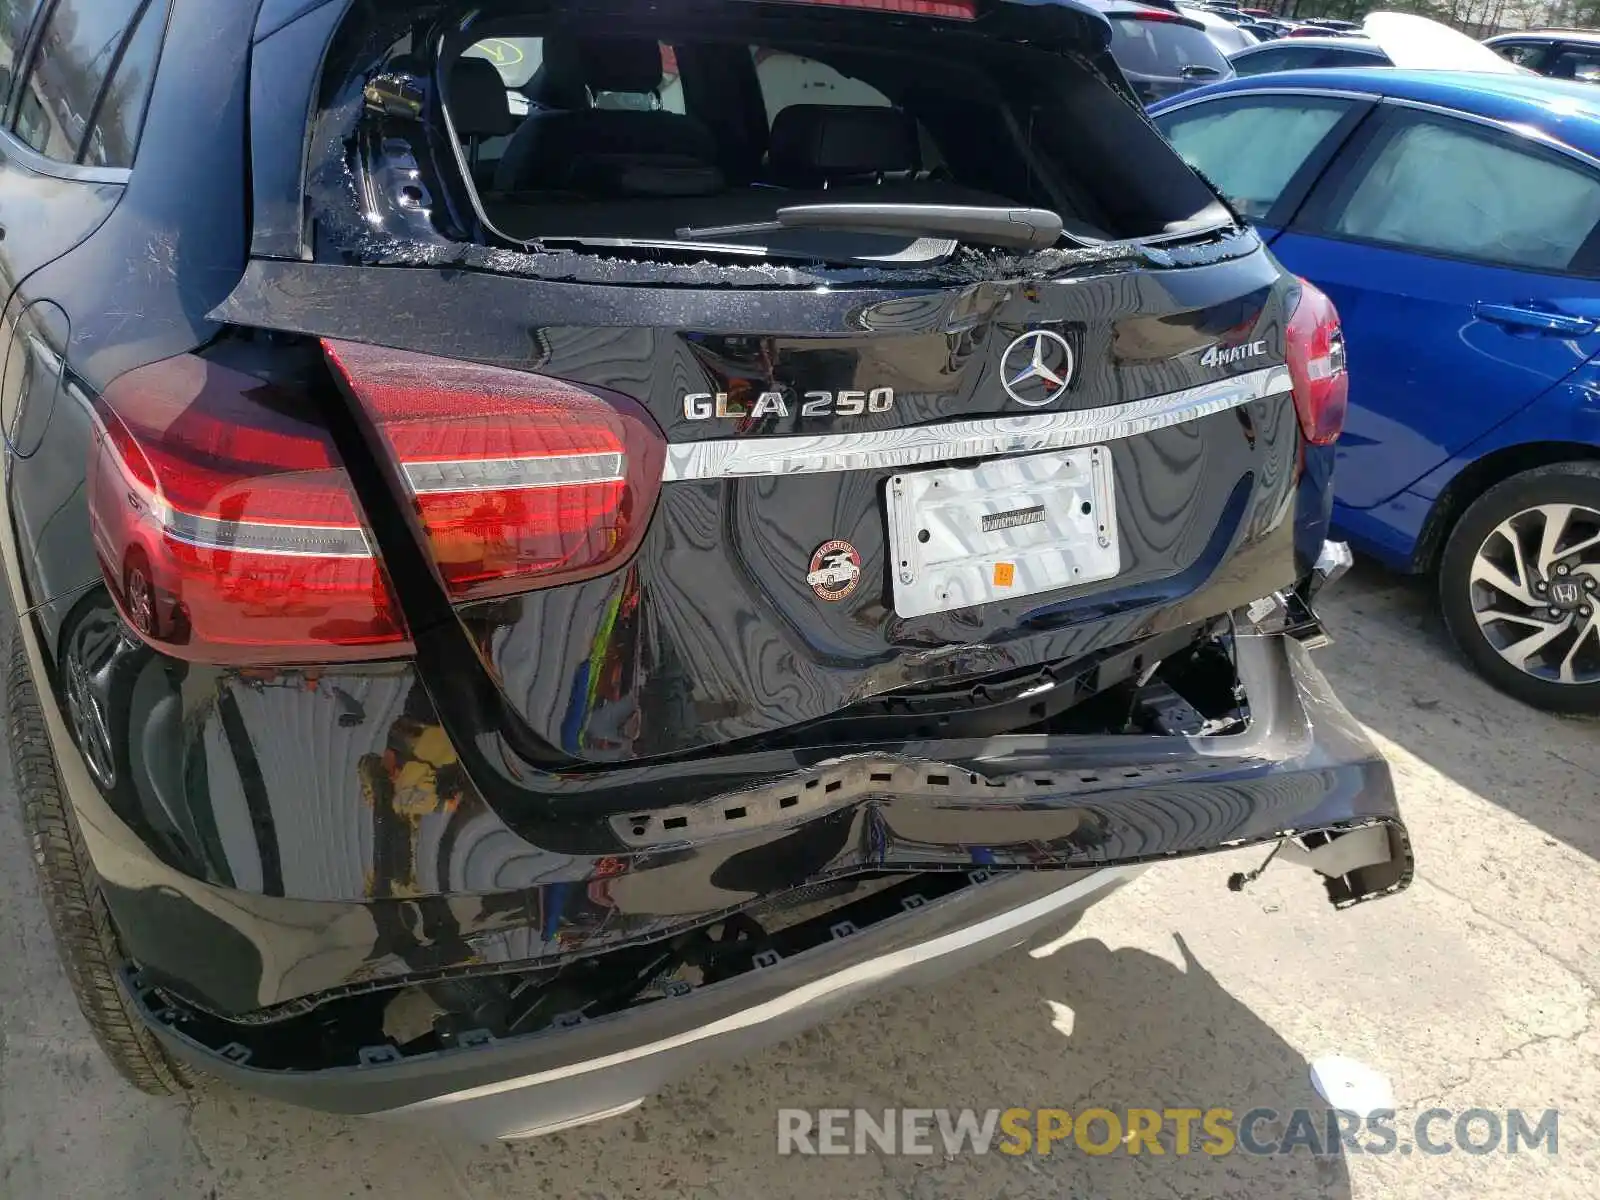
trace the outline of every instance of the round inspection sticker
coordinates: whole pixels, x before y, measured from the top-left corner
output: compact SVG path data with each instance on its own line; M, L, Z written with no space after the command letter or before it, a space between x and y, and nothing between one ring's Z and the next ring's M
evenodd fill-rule
M825 601L836 602L848 597L856 590L861 576L861 558L855 547L849 542L835 539L824 543L813 554L806 580L816 595Z

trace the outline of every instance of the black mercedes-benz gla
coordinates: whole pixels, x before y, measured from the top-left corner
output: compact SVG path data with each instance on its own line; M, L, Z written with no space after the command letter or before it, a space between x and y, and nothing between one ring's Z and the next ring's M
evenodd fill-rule
M529 1135L623 1111L694 1064L785 1036L881 985L917 982L1051 932L1150 863L1253 843L1319 871L1339 906L1404 888L1412 864L1387 767L1311 665L1312 596L1348 559L1324 537L1347 384L1338 319L1324 296L1286 273L1150 126L1109 56L1105 19L1067 0L11 0L0 7L0 276L3 280L8 729L22 814L68 975L103 1048L134 1085L159 1093L218 1079L328 1111L415 1117L477 1137Z

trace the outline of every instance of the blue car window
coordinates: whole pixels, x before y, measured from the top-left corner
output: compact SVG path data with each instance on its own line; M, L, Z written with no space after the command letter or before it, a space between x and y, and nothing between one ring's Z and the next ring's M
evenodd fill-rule
M1347 100L1306 96L1275 96L1271 97L1224 98L1182 109L1157 117L1155 121L1182 158L1208 178L1241 214L1251 220L1263 220L1296 172L1349 109Z
M1450 118L1416 117L1393 132L1371 158L1332 227L1336 233L1447 255L1537 270L1564 271L1600 219L1600 177L1580 165L1533 146L1521 147L1506 138Z

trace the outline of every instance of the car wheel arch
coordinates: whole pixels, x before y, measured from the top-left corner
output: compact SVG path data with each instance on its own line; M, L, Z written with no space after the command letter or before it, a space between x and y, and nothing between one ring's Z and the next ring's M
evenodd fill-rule
M1475 500L1496 485L1521 472L1562 462L1600 460L1600 446L1588 443L1552 440L1518 443L1497 448L1468 463L1449 480L1432 505L1413 550L1410 568L1413 573L1432 573L1436 568L1451 530Z

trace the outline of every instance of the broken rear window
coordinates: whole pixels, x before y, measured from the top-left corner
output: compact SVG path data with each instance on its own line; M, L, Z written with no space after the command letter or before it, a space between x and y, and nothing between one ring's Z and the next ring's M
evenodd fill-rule
M1058 213L1069 236L1088 241L1159 235L1211 205L1214 197L1178 163L1133 107L1078 60L966 32L925 39L902 23L884 24L882 43L841 34L833 13L797 20L791 7L766 37L760 21L741 20L725 29L706 16L663 22L625 37L563 21L498 19L486 33L458 46L440 74L459 161L489 227L508 242L608 249L694 244L708 255L752 253L823 260L894 259L920 240L903 206L1024 207ZM897 233L773 228L779 210L819 204L875 204L896 208Z
M1103 48L1104 31L1082 12L994 0L970 20L745 0L689 9L629 8L626 21L578 2L543 11L500 3L458 16L434 7L354 7L331 51L308 174L319 256L347 254L383 262L481 261L491 269L576 278L631 278L645 266L694 268L694 279L757 286L764 279L815 279L834 266L866 267L906 279L947 263L966 273L1015 272L1006 255L1059 251L1055 266L1142 254L1130 241L1205 238L1236 228L1233 216L1151 127ZM552 256L540 260L494 257L505 249Z

